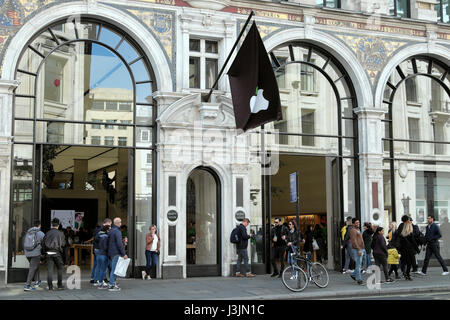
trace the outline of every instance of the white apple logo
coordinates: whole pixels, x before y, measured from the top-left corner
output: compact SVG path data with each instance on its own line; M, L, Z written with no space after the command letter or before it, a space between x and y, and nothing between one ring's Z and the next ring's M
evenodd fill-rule
M264 98L263 93L263 91L265 90L256 88L256 90L257 96L252 96L250 101L250 105L251 113L257 113L262 110L267 110L269 105L269 101Z

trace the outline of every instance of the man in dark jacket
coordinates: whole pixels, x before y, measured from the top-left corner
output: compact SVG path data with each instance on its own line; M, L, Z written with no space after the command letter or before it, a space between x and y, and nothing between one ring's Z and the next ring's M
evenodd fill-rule
M53 268L56 263L57 270L57 287L60 291L64 289L62 282L62 275L64 263L63 262L62 256L65 244L65 238L62 232L58 230L60 223L59 218L54 218L51 223L52 227L50 231L47 232L43 240L44 248L44 252L46 253L47 265L47 270L48 274L47 277L48 289L53 291L52 275L53 277Z
M24 287L24 291L32 291L36 289L34 288L39 286L41 282L39 273L40 261L42 246L41 244L45 235L40 229L41 225L40 221L35 221L34 226L27 231L27 234L35 235L35 239L37 240L36 244L34 248L29 250L24 247L24 252L30 264L27 279L26 285ZM31 283L34 278L33 286Z
M426 253L424 262L422 270L419 274L426 275L427 268L432 254L434 254L441 265L443 269L442 275L448 275L449 273L447 268L440 254L439 240L442 236L440 229L438 225L434 223L434 217L429 214L428 219L428 224L426 228L425 241L426 239Z
M100 225L100 223L97 225L94 231L93 237L87 242L93 242L94 260L93 266L91 270L91 278L90 283L95 283L94 279L95 277L97 267L96 250L97 249L99 249L98 245L99 244L94 241L95 237L100 231L103 227L103 226L108 225L110 228L112 223L111 219L107 218L103 221L103 225Z
M273 246L271 252L271 260L272 266L274 271L271 277L275 277L276 276L281 277L282 272L284 269L284 254L286 246L286 240L285 242L287 232L287 228L282 224L280 218L275 218L275 225L272 229L271 234L271 238ZM276 265L277 260L280 260L281 267L280 272L278 272L277 263Z
M239 226L239 237L240 241L236 245L238 257L236 269L236 276L239 277L245 277L245 276L241 274L240 270L241 266L241 262L243 261L246 269L246 277L253 277L256 276L250 272L250 268L248 264L248 254L247 250L248 244L248 240L250 239L250 235L248 235L246 229L250 222L249 218L245 218Z
M121 218L114 218L114 224L111 229L109 233L108 246L108 256L111 261L111 269L109 287L109 291L120 291L120 289L115 282L116 280L116 276L114 273L119 257L123 257L124 259L128 258L125 251L122 240L122 235L120 230L121 222Z

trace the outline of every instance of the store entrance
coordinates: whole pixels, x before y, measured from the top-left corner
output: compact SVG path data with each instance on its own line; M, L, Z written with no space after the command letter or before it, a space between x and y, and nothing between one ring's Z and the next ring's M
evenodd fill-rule
M297 216L297 208L296 203L290 203L290 188L289 175L298 171L299 205L299 219L300 223L299 228L305 237L308 227L312 227L317 238L322 237L317 241L321 249L314 252L314 260L325 262L328 258L327 235L327 216L331 209L327 201L327 184L331 183L331 177L329 173L326 169L327 162L325 157L304 156L290 155L280 155L279 162L279 172L275 175L271 176L271 222L272 226L275 218L281 218L281 220L287 227L287 222L291 220L296 220ZM305 248L301 245L302 250Z
M189 176L186 187L186 266L187 277L214 276L221 276L221 230L220 182L215 172L205 167L195 168Z

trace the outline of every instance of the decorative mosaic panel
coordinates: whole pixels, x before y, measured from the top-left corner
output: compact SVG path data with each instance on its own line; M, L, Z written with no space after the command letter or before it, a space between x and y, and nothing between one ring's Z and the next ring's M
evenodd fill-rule
M392 54L401 47L407 44L408 42L389 40L374 36L365 36L341 34L335 34L337 38L338 38L345 42L355 54L357 58L367 72L373 85L376 78L380 71L382 71Z

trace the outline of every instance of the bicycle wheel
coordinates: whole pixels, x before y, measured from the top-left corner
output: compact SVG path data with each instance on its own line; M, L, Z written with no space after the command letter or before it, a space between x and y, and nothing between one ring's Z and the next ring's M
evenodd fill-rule
M325 288L328 285L329 281L329 276L327 271L325 267L321 264L317 262L310 264L310 273L312 280L317 286L321 288Z
M297 266L288 266L283 270L282 277L282 281L285 286L290 290L295 292L299 292L305 289L308 283L308 279L306 274L302 269Z

